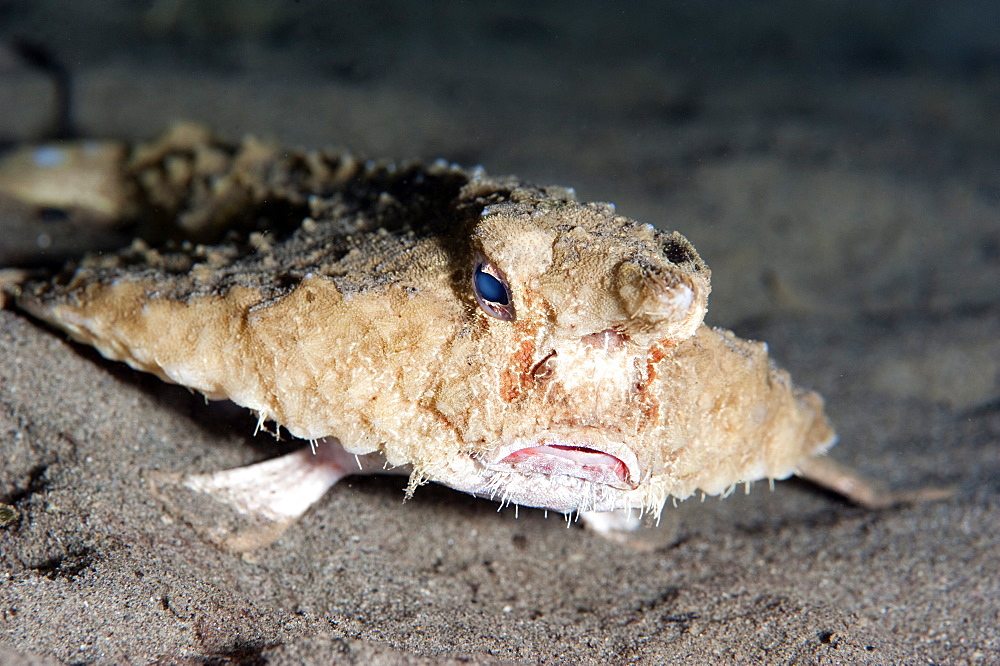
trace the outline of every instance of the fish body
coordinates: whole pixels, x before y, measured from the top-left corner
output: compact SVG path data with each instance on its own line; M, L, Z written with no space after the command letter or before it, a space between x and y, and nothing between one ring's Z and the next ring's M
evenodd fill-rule
M344 154L285 151L252 141L231 145L207 136L179 141L169 135L157 144L137 147L115 178L129 183L119 210L151 211L175 226L164 236L202 236L204 242L172 241L153 247L140 241L119 252L88 256L53 279L22 284L18 306L112 359L215 398L233 400L300 438L378 460L411 473L410 491L426 480L504 502L568 512L629 510L658 513L668 499L725 492L736 484L791 476L833 444L835 437L818 394L798 388L768 358L766 346L705 325L711 271L685 237L619 216L610 204L577 202L569 189L540 187L446 164L361 163Z

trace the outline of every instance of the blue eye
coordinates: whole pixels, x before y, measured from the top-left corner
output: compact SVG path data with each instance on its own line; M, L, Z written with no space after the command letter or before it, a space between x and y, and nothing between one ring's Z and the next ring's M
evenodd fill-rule
M502 305L509 305L509 296L502 282L495 277L483 271L481 267L477 267L474 278L475 282L475 287L480 297L484 300Z
M491 316L502 320L509 321L515 317L508 284L500 271L484 260L480 260L476 262L472 278L473 293L477 302L484 311Z

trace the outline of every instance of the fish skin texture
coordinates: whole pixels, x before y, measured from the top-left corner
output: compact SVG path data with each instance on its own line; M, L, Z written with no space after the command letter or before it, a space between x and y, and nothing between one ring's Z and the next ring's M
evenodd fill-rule
M797 387L768 357L765 345L704 324L711 271L685 237L619 216L609 204L576 202L571 189L541 187L443 163L363 163L344 153L289 150L251 139L229 144L195 127L181 126L149 144L108 151L117 161L103 168L118 198L99 212L116 211L146 239L118 252L89 255L51 279L27 281L18 288L17 306L113 359L217 399L230 399L305 440L337 441L350 454L379 457L411 472L411 490L426 480L507 502L568 512L638 509L657 514L668 499L725 492L739 483L788 477L807 467L836 441L818 394ZM474 273L482 266L508 289L510 318L495 317L476 299ZM0 164L0 189L13 178ZM73 178L56 170L48 179Z

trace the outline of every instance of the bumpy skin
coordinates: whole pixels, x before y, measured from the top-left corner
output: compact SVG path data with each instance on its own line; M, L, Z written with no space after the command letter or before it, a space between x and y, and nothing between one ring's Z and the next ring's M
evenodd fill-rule
M668 497L721 493L738 482L787 477L834 442L818 395L793 387L787 374L770 364L764 346L703 325L711 272L685 238L616 215L608 205L576 203L570 193L443 165L359 164L346 155L281 151L250 140L238 146L184 133L134 150L117 178L129 183L121 210L156 210L191 236L230 235L212 246L183 243L154 250L141 242L117 254L90 257L52 281L25 284L18 305L113 359L220 399L229 398L307 440L336 436L351 453L381 452L391 465L412 465L412 485L428 480L505 501L563 511L635 508L658 511ZM509 289L508 320L491 316L475 296L474 272L483 266Z

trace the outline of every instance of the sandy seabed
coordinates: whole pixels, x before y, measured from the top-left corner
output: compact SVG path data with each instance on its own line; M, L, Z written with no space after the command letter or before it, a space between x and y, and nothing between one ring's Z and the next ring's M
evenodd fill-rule
M180 118L206 123L227 137L253 133L298 145L337 145L373 157L447 159L539 182L575 186L583 200L611 200L626 215L685 233L714 270L709 322L764 341L798 383L821 391L841 438L832 455L895 487L955 486L952 500L870 513L795 481L667 510L679 524L676 541L646 553L633 552L538 511L506 509L438 487L424 486L405 504L400 478L358 479L340 485L275 545L243 557L220 552L166 512L149 491L148 472L209 471L265 459L288 447L254 432L252 416L111 363L12 310L0 311L0 501L16 507L21 519L0 530L0 663L806 663L992 663L1000 660L1000 138L1000 69L908 60L925 34L876 13L828 18L839 38L809 20L701 16L649 6L608 18L574 13L575 4L478 9L448 5L441 16L414 16L402 3L380 18L360 6L335 10L306 2L285 13L267 2L246 3L240 15L162 1L78 17L38 3L12 2L0 35L0 140L39 139L52 116L52 83L11 48L14 37L35 39L72 64L75 122L82 135L146 139ZM120 239L0 201L0 266L41 266ZM867 61L845 46L848 27L867 35Z

